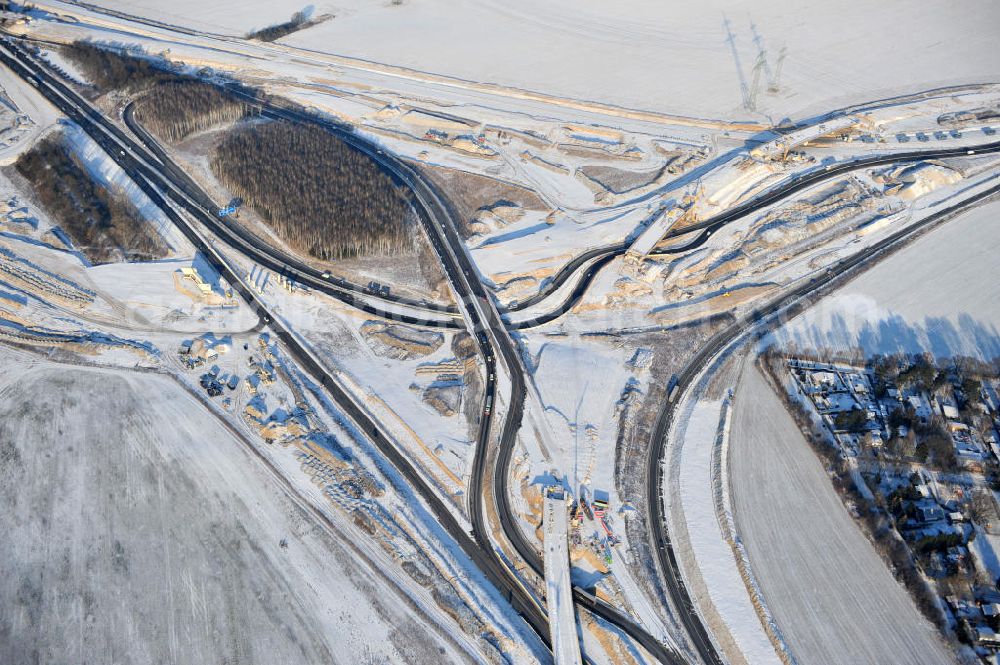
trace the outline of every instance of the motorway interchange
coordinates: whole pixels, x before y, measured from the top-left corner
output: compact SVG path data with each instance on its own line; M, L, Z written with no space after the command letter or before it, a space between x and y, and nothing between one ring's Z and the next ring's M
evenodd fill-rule
M460 305L450 306L379 292L329 276L217 216L218 206L165 152L135 120L131 105L124 109L123 120L131 135L84 100L23 45L7 39L0 50L0 59L84 129L112 157L212 263L355 424L370 437L431 508L440 523L547 644L549 637L543 602L515 567L499 554L485 513L487 506L495 506L506 541L535 576L543 576L541 555L520 529L510 501L509 470L529 393L526 387L524 360L512 331L544 325L576 307L600 271L625 252L626 243L591 249L568 262L538 293L503 309L486 288L458 230L458 215L446 196L414 167L341 125L256 97L252 92L233 88L268 117L318 124L368 155L411 192L413 204ZM213 244L218 241L257 262L371 315L414 325L470 331L476 340L487 378L481 419L468 496L472 534L467 532L411 462L390 444L391 439L309 349L273 315ZM686 364L671 395L682 395L720 353L750 336L761 333L779 312L795 311L805 298L830 287L870 260L893 249L922 228L938 222L962 208L997 193L996 186L939 212L839 263L822 276L794 288L717 333ZM663 494L662 455L677 399L670 398L662 407L652 436L647 478L650 537L666 591L694 650L704 663L723 662L688 594L671 543L660 498ZM932 147L844 162L782 183L683 232L700 231L692 241L667 251L681 253L697 247L723 226L825 180L877 165L1000 151L1000 142L987 142L974 148ZM622 630L661 662L686 663L685 656L655 638L629 616L582 588L573 588L577 605ZM543 314L511 324L510 313L540 306L571 280L576 280L570 293ZM502 421L494 423L500 372L510 386L510 394L501 397L506 406Z

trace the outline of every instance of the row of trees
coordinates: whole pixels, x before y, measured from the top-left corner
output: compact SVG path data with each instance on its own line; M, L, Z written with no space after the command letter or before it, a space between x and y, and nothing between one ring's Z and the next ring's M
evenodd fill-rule
M852 467L835 446L831 445L823 428L813 420L803 402L793 399L781 388L787 369L787 358L782 351L772 345L760 356L761 366L767 373L772 383L784 397L790 413L825 467L830 470L833 486L842 499L854 505L868 534L883 557L890 561L895 577L907 588L921 613L937 627L945 637L949 636L948 626L939 608L937 595L926 582L915 561L906 542L894 530L882 492L872 492L874 502L853 483ZM859 355L850 362L863 363L863 355ZM830 361L829 354L822 361Z
M154 87L142 96L135 106L136 118L149 130L162 140L175 143L194 133L225 123L235 122L248 115L250 107L236 99L216 86L197 80L164 82Z
M60 134L52 134L20 157L14 166L32 184L36 195L45 209L70 237L76 247L94 264L115 262L123 258L131 260L149 260L162 257L167 253L167 248L162 240L123 195L116 195L96 183L76 156L67 149Z
M103 90L137 91L161 83L178 80L178 76L157 66L147 58L130 55L86 41L78 41L62 47L62 52L76 64L89 82Z
M272 42L296 31L309 26L309 22L304 12L300 11L294 14L289 21L263 28L259 30L248 33L247 38L261 41Z
M332 260L355 256L409 253L413 248L412 218L405 198L389 177L366 155L348 146L328 132L314 126L281 122L254 122L235 127L223 137L211 158L213 172L227 188L257 212L291 248L322 260Z
M89 81L102 91L117 90L130 93L142 93L136 104L136 118L162 141L177 142L191 134L222 123L234 122L249 114L250 107L226 91L217 86L169 71L164 63L159 63L141 55L84 41L78 41L64 48L64 52L82 71Z

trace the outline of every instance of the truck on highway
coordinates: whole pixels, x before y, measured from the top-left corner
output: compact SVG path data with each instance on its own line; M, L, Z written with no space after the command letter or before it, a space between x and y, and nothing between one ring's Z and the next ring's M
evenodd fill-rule
M671 377L668 383L667 388L668 402L672 402L675 400L678 389L678 378L676 374L671 376Z
M489 416L491 412L493 399L493 395L488 395L486 399L484 411L484 416Z

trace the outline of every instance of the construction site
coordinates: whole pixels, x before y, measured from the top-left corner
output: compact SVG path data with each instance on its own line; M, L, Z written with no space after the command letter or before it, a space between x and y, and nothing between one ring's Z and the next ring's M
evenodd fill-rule
M782 446L766 444L761 419L746 411L762 381L747 369L765 343L906 345L908 354L945 350L987 363L996 335L987 304L954 296L957 309L902 321L912 303L844 289L868 273L892 285L943 284L968 263L991 275L988 250L950 253L937 278L871 268L922 237L933 239L998 196L1000 107L991 8L872 6L863 21L837 7L726 6L719 12L652 4L450 5L439 0L303 9L255 0L245 7L136 7L114 0L45 2L0 16L0 163L23 165L0 171L0 359L0 437L12 572L0 597L0 661L328 662L645 663L800 663L980 660L987 643L958 642L933 631L855 526L810 488L825 472L779 417ZM833 599L829 576L781 557L781 509L792 497L814 526L793 550L845 556L831 565L857 611L811 616L787 590L814 576ZM984 611L967 603L957 612L976 630L996 624ZM787 484L771 498L760 493L774 468L787 469ZM907 637L876 644L865 616ZM968 416L955 444L988 441ZM894 591L867 605L865 580ZM957 31L949 37L916 28L929 20ZM814 319L783 330L816 301ZM893 439L886 416L878 435Z

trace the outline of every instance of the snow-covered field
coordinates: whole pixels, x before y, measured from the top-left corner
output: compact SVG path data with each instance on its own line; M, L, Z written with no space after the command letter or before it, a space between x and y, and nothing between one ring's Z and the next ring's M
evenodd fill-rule
M218 307L200 303L178 290L176 275L179 270L197 266L201 274L215 274L200 255L190 258L141 263L119 263L88 267L86 277L115 308L128 311L136 322L176 332L199 333L209 330L221 334L249 330L258 323L258 318L247 306Z
M713 117L752 117L744 107L743 85L752 93L759 51L766 52L758 79L757 107L775 119L828 107L832 102L869 99L957 82L954 78L978 82L995 78L1000 72L1000 58L994 40L1000 7L987 0L965 3L912 3L896 0L874 4L852 0L751 4L735 0L666 5L655 0L616 2L557 0L540 5L522 0L495 2L424 0L376 3L350 0L312 5L314 14L333 13L336 18L280 40L282 44L458 78L649 110ZM210 3L97 0L94 4L180 26L237 36L255 27L284 21L303 6L293 2Z
M0 549L5 571L0 587L0 662L114 662L253 663L406 662L471 661L467 645L447 635L315 517L196 400L168 378L155 375L70 368L35 360L21 353L0 351L5 370L0 388L0 445L2 449L0 496L5 517Z
M747 549L752 569L765 599L796 661L801 664L918 663L937 665L953 661L934 629L919 613L904 588L895 581L887 567L854 522L834 490L820 462L786 410L784 404L752 363L747 364L736 392L729 453L732 493L737 530Z
M964 213L880 263L788 323L773 336L782 346L794 342L799 348L844 350L859 347L867 354L930 351L940 357L967 355L989 359L1000 355L1000 292L997 288L997 249L1000 245L1000 202L993 202Z
M318 2L305 13L333 18L270 44L243 40L248 31L286 20L303 6L285 2L95 0L121 17L78 3L44 0L26 32L59 42L83 37L129 44L197 70L222 72L341 118L404 158L477 176L492 185L467 204L476 229L468 245L480 271L507 303L530 294L571 257L587 248L624 241L641 230L660 205L688 203L705 217L803 169L878 151L899 149L892 132L936 127L938 115L995 103L995 89L954 92L883 108L865 118L861 132L885 133L889 143L823 141L783 165L746 157L746 141L788 115L797 121L845 106L962 82L997 82L1000 72L995 36L1000 6L981 0L962 5L810 0L752 5L729 0L669 7L653 0L620 3L432 0ZM625 507L615 485L615 449L623 414L649 390L649 368L629 365L636 349L629 343L573 333L676 325L744 304L821 270L969 187L983 173L955 175L941 168L942 190L901 212L895 191L885 194L870 173L857 175L871 209L818 230L800 220L825 206L796 199L762 230L755 215L723 229L695 253L634 266L615 260L596 279L580 308L545 329L520 338L532 379L516 473L536 484L552 477L608 494L621 543L610 568L623 602L658 636L669 629L630 572ZM907 600L838 504L801 508L796 501L830 489L811 452L786 429L767 430L772 405L738 408L733 449L746 471L735 474L738 516L764 594L800 662L883 662L908 652L932 660L948 657ZM471 459L479 394L454 377L463 370L449 335L388 349L365 316L304 290L285 293L272 276L259 285L263 301L307 343L460 511ZM929 247L893 267L870 271L819 309L818 319L782 338L825 343L924 346L1000 353L997 295L990 282L1000 227L983 209L920 241ZM305 398L322 428L352 447L388 493L363 502L389 531L363 545L427 567L453 596L471 639L497 639L497 651L515 660L537 656L537 644L467 563L392 469L333 407L305 388L295 364L275 345L272 355L286 374L257 395L273 416ZM677 491L684 497L683 518L707 594L744 658L753 663L775 660L717 520L709 471L720 402L699 403L688 424ZM323 580L300 618L316 649L352 661L401 660L394 630L414 631L400 602L389 612L362 593L356 622L334 627L325 598L353 599L375 582L327 580L318 562L298 558L291 582L275 571L275 561L299 554L268 549L280 521L257 509L247 526L255 567L284 594L295 594L317 574ZM54 258L22 239L17 249L93 288L98 302L84 313L118 325L144 322L174 331L246 330L254 322L192 307L171 284L174 263L86 267L69 254ZM90 140L71 127L72 142L97 179L126 191L175 248L178 262L192 261L190 249ZM305 496L343 519L346 510L292 450L275 445L261 448ZM177 335L139 325L136 335L160 345L171 369L193 386L199 371L178 370ZM123 403L153 378L114 374L114 396ZM435 654L418 642L411 657L424 662L464 658L454 643ZM157 450L199 452L170 433L150 435ZM240 334L224 368L238 374L251 353ZM400 588L430 595L429 586L389 565ZM264 618L248 614L232 621L252 631ZM259 277L262 272L229 252L228 258ZM503 197L513 189L530 194L514 204ZM789 539L784 526L812 519ZM870 583L883 597L874 602L862 593ZM773 544L786 541L789 558L775 555ZM36 314L33 303L16 308L27 320ZM237 416L231 419L249 435L259 435ZM740 390L761 392L751 375ZM223 482L238 474L222 461ZM370 639L373 652L350 651ZM966 231L941 237L964 220ZM53 124L39 109L39 128ZM527 517L527 498L513 497ZM970 129L960 141L981 141ZM298 638L292 625L282 639Z
M626 347L615 347L575 336L567 338L530 337L528 343L534 366L534 380L543 403L546 424L558 449L546 451L549 460L574 494L583 485L605 492L613 490L615 446L621 409L618 403L630 382L638 389L644 372L631 369L627 364L634 352ZM540 477L547 469L540 460L535 470Z
M351 587L334 588L327 571L292 557L292 565L303 570L296 584L332 600L334 607L315 602L296 611L306 626L300 633L318 632L355 640L356 653L327 640L316 642L323 652L313 660L329 663L343 653L347 662L463 660L463 649L477 658L503 653L518 661L535 662L542 646L459 550L419 499L378 452L302 374L280 345L268 346L268 334L246 305L223 297L226 287L198 254L157 262L91 266L62 245L45 214L20 199L29 195L1 176L3 235L0 241L0 335L21 344L48 347L61 362L151 368L174 375L279 468L289 496L306 501L334 522L342 548L314 555L326 565L339 566L339 559L374 561L386 584L360 580L356 587L374 594L370 613L359 598L358 628L338 619L339 608L356 600ZM73 403L91 405L94 394L135 395L126 414L98 404L91 412L74 412L56 423L65 431L69 421L85 421L97 429L80 427L82 441L101 437L108 428L123 428L125 438L138 426L156 436L166 429L196 446L218 446L219 433L206 425L214 422L193 397L171 402L178 386L159 377L155 385L115 388L105 374L90 372L77 400L70 386L29 386L32 394L45 398L62 390ZM233 605L242 599L229 587L266 598L286 594L289 584L251 560L245 567L260 569L275 585L218 576L218 586L205 589ZM255 630L259 620L195 597L197 617L232 616L233 637L220 622L208 638L241 643L243 630ZM295 514L283 522L279 514L269 528L286 528L280 536L264 532L233 536L250 549L287 538L290 543L306 527ZM466 646L441 651L418 640L400 648L398 635L427 632L424 626L436 623ZM189 368L177 349L194 337L211 341L219 355L197 368ZM235 386L213 400L198 386L199 376L216 362L223 382L235 377ZM212 305L178 269L194 266L219 302ZM405 611L380 613L392 586L395 606L419 608L428 617L411 623ZM4 363L3 378L16 378L33 361L22 355ZM262 645L260 662L293 658L291 648L277 642L271 653ZM94 615L94 630L117 633L124 618ZM199 653L174 657L167 651L152 661L203 662ZM20 411L45 420L51 410L42 401ZM108 457L94 473L108 473L118 461ZM173 407L158 417L154 406L165 398ZM142 586L137 592L154 599L164 594ZM265 445L265 431L285 444ZM54 645L53 654L72 653L62 644ZM254 655L237 653L231 660L250 661ZM201 484L208 492L217 481L212 476ZM257 511L253 496L237 497ZM204 462L209 468L225 466L211 457ZM279 626L282 634L298 640L292 629ZM170 493L192 492L183 482ZM48 499L32 495L23 505ZM149 482L137 470L135 484ZM308 644L298 657L312 658ZM236 469L228 477L250 476ZM64 442L52 433L53 447ZM398 386L406 398L409 383ZM131 493L143 505L139 488ZM88 505L88 497L78 497L79 505ZM404 367L413 374L416 362ZM365 652L367 642L379 645ZM133 524L138 538L145 533ZM18 656L1 662L21 662Z

